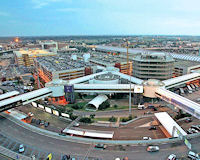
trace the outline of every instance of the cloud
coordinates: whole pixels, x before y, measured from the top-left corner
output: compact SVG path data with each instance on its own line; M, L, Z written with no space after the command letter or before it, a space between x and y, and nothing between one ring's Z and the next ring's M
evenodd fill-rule
M34 3L34 8L37 9L43 8L45 6L49 5L50 3L54 3L63 1L65 0L32 0L33 5Z
M172 4L173 7L171 8L175 11L190 12L190 13L193 12L199 12L200 10L199 11L200 1L198 0L189 0L191 1L185 0L174 0Z

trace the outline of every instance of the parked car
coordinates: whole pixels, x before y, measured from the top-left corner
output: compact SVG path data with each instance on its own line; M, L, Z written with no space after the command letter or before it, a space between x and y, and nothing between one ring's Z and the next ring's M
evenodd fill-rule
M62 158L62 160L70 160L71 156L69 155L63 155Z
M45 123L45 121L43 120L41 120L40 125L44 125Z
M157 146L148 146L147 149L148 152L155 152L159 151L159 147Z
M176 160L176 155L174 154L172 154L168 156L167 160Z
M50 123L49 122L45 122L44 126L47 127L48 127Z
M186 124L187 123L192 122L192 119L190 118L186 118L188 119L185 119Z
M106 149L107 147L107 145L103 144L96 144L94 148L97 149Z
M74 122L73 125L73 127L78 127L80 124L78 122Z
M147 109L148 107L148 109L152 109L156 107L153 105L148 105Z
M156 130L156 126L152 126L148 129L151 130Z
M34 119L33 117L31 120L31 123L35 123L36 121L35 117Z
M39 118L37 121L36 119L36 124L39 125L41 121Z
M151 140L153 138L149 137L143 137L143 140Z
M35 115L31 112L29 112L28 115L29 116L31 117Z
M151 109L154 111L156 111L159 110L155 107Z
M24 145L22 144L20 144L19 149L19 153L23 153L25 150Z
M138 110L142 110L145 109L145 105L139 104L138 105Z
M198 130L194 129L195 128L190 128L190 130L194 133L198 133Z
M188 157L193 160L200 160L200 158L198 154L192 151L189 151L188 153Z
M185 131L189 134L193 134L193 132L189 129Z

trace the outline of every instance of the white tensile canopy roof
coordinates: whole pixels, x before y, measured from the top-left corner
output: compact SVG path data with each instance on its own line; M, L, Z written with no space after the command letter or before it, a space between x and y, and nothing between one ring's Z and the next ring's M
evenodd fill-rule
M96 109L97 111L99 107L102 103L108 99L109 98L105 95L101 94L102 95L99 95L89 102L88 104L90 104L96 107Z

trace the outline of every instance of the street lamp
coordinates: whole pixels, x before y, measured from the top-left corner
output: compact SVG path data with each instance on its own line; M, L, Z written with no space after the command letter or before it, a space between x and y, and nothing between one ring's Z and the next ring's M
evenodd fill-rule
M130 81L129 82L130 86L129 91L129 115L131 115L131 72L129 66L129 55L128 51L130 42L129 43L128 39L124 39L125 43L126 41L127 55L127 73L130 77Z

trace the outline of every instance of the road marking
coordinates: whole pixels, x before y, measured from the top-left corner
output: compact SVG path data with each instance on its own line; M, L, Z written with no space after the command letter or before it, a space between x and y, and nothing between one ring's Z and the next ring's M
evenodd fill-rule
M13 148L12 146L11 150L15 150L16 147L18 143L16 141L14 146L13 144Z
M15 142L11 141L10 141L8 146L6 147L8 148Z
M5 143L9 140L6 138L4 142L3 141L2 146L5 144L7 144Z

